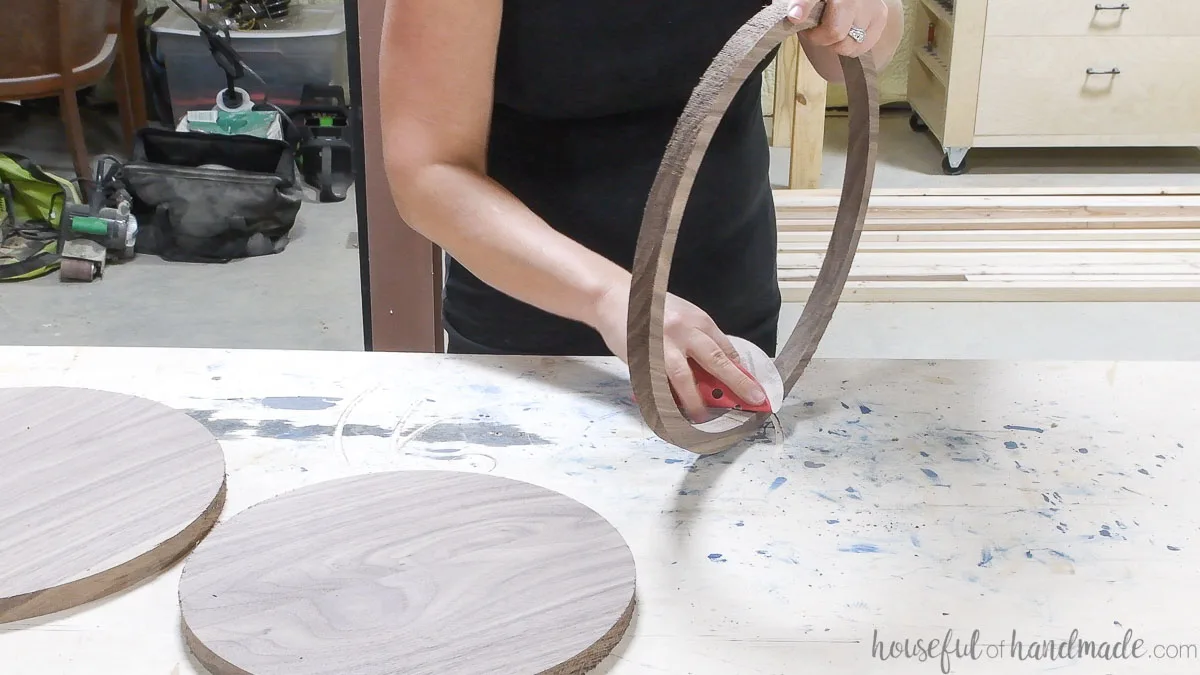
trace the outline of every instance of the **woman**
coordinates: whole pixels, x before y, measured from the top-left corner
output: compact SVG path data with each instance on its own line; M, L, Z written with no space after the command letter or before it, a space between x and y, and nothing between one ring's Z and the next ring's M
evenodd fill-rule
M387 0L381 55L382 125L388 178L399 211L406 223L450 253L443 313L453 353L626 356L627 305L631 265L644 206L668 140L690 94L717 52L764 4L764 0L611 0L591 3L554 0ZM762 389L732 364L737 357L726 335L738 335L774 355L780 299L775 266L777 252L767 141L760 108L761 67L738 94L717 131L697 177L675 250L665 322L667 373L685 414L699 420L705 414L688 359L714 375L745 400L762 402ZM856 57L871 49L880 68L893 54L903 32L901 0L828 0L820 25L800 38L817 72L830 81L843 81L838 55ZM791 18L804 21L816 0L791 0Z

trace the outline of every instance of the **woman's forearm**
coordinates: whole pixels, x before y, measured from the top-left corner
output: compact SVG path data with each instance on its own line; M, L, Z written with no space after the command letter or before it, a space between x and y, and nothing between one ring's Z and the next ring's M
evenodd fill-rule
M597 304L608 291L629 280L629 272L552 229L509 192L472 167L453 164L432 164L414 169L390 171L389 178L400 213L408 225L434 242L486 283L509 296L553 314L595 326Z

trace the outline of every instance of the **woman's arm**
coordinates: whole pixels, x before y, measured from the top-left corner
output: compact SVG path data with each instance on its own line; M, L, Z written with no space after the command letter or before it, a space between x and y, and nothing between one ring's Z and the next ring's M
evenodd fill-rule
M438 245L483 281L507 295L551 313L585 323L599 332L615 355L626 360L627 310L631 276L626 270L554 230L505 189L487 176L486 162L503 0L387 0L380 57L381 116L386 170L391 191L401 217L409 226ZM705 413L688 361L689 357L746 401L759 403L766 399L762 389L734 365L738 352L704 311L669 295L664 320L668 376L686 412L696 419Z
M503 0L452 2L445 0L387 0L380 57L382 134L388 181L400 215L410 227L437 244L483 280L504 293L559 316L594 325L597 303L613 286L628 282L628 272L552 229L511 194L487 177L485 164L493 94L496 52Z
M856 57L870 50L877 69L882 70L892 59L903 37L905 17L902 0L827 0L821 24L815 28L799 35L800 44L814 68L823 78L832 83L844 83L844 77L840 63L840 56ZM817 0L792 0L792 17L798 21L803 21ZM853 25L867 31L867 39L861 44L848 38L847 33Z

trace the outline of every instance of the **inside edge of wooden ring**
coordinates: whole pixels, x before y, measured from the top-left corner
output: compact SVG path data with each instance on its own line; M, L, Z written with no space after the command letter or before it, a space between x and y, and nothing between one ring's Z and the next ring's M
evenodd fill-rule
M659 254L655 264L648 267L652 290L649 301L651 311L638 317L630 306L629 327L631 338L640 333L645 334L649 353L646 362L651 400L639 404L655 432L665 440L699 454L713 454L740 442L759 429L771 415L767 413L755 413L745 421L718 431L701 428L686 417L675 402L665 370L656 374L653 364L664 362L663 323L661 319L665 309L666 293L652 292L661 274L669 277L672 256L662 256L668 240L673 254L675 239L668 226L672 220L682 221L693 185L690 181L685 199L681 205L676 199L682 186L677 182L670 194L672 207L667 211L661 241L649 243ZM832 315L833 305L823 312L821 307L810 312L806 302L806 308L784 347L774 360L785 381L785 395L789 392L811 354L799 355L801 345L811 353L814 340L797 341L806 328L818 327L814 334L818 340ZM755 54L764 55L801 30L783 13L777 21L766 29L733 68L718 96L706 107L711 112L714 100L727 103L745 84L745 77L734 78L738 71L744 70ZM839 293L848 274L849 265L839 272L832 267L837 261L827 254L813 290L828 284L831 274ZM845 188L843 200L839 205L839 217L836 221L842 230L862 222L862 214L856 212L857 218L847 218ZM867 145L865 189L868 194L873 171L872 140ZM869 52L855 59L842 58L843 66L849 61L866 70L866 61L872 56ZM855 103L862 103L862 95L851 87L850 100L853 118ZM843 252L851 259L857 246L857 231L848 250ZM689 142L689 160L696 152L698 135ZM706 141L697 170L702 164L709 145ZM671 403L664 408L659 399L663 395ZM868 90L866 99L872 99L869 82L863 82ZM848 161L846 171L848 179L853 161ZM630 364L637 360L631 349Z

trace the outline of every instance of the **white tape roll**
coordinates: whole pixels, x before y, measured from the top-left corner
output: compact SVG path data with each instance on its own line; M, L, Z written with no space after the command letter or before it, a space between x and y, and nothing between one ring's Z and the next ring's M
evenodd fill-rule
M239 87L234 87L234 93L239 96L241 102L239 106L235 108L227 107L224 102L225 96L228 89L222 89L218 94L216 98L216 108L225 112L237 112L249 110L253 108L254 104L247 91Z

